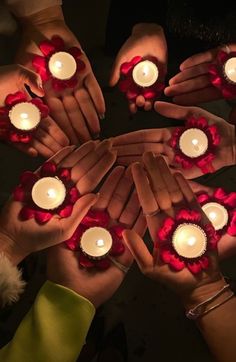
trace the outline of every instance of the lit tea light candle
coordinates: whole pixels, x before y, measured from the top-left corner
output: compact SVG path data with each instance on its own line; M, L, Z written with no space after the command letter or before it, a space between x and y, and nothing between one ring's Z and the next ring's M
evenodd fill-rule
M157 81L159 73L157 66L152 62L148 60L144 60L146 61L142 61L134 66L132 74L134 82L138 85L142 87L149 87L151 86Z
M39 179L34 185L32 189L32 198L35 204L41 208L44 209L48 210L52 210L60 206L64 202L66 195L66 190L65 186L62 181L55 177L45 177L40 179Z
M235 83L236 83L236 57L232 57L225 62L224 67L224 72L226 77L230 82Z
M94 259L100 259L106 256L109 252L112 246L112 237L110 233L105 229L101 227L91 227L83 233L83 234L80 241L80 245L81 249L89 258Z
M77 68L77 64L73 56L70 54L66 52L56 52L58 53L53 54L49 60L48 66L51 73L54 77L61 80L65 80L69 79L75 75Z
M180 256L191 259L193 258L197 258L204 254L206 250L207 244L207 238L205 233L203 229L199 226L194 224L189 223L185 223L179 225L175 231L172 240L172 244L175 250Z
M202 209L207 216L208 218L211 222L215 229L215 230L219 230L223 228L224 228L225 225L227 225L229 216L228 217L228 212L225 207L216 202L209 202L202 206Z
M190 128L185 131L180 137L179 142L179 146L181 150L185 155L189 157L194 158L198 157L202 155L207 151L208 147L208 140L207 136L202 130L195 128Z
M27 102L21 102L12 107L12 108L9 113L9 117L10 121L14 127L20 130L27 131L28 131L32 130L36 128L40 122L41 118L41 114L39 109L38 108L38 107L31 103Z

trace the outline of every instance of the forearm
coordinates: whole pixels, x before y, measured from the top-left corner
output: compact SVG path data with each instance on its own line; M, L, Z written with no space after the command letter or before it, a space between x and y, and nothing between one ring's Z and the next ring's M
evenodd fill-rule
M232 293L231 289L228 289L208 305L207 304L207 309L219 303L219 306L196 320L196 323L210 349L218 362L235 362L236 358L235 340L236 334L236 296L231 297ZM220 290L227 283L222 279L213 283L200 291L184 300L184 304L187 310L197 305Z
M79 354L84 343L91 322L95 312L93 305L87 300L68 289L50 282L47 282L41 289L32 308L25 317L18 328L12 341L0 351L0 360L11 362L20 361L29 362L33 361L38 362L44 361L51 362L68 362L75 361Z
M50 14L50 9L58 7L59 9L62 3L62 0L42 0L38 1L34 0L5 0L5 3L8 8L15 16L20 18L22 17L37 16L35 15L45 12L49 12Z

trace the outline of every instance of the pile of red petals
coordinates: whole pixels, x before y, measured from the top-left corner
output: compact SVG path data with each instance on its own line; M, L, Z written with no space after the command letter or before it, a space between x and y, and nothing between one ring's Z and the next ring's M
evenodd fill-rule
M110 222L110 217L106 211L94 210L90 210L81 222L74 233L65 243L70 250L76 251L80 251L79 258L79 262L80 266L87 268L91 268L95 267L101 270L104 270L110 267L111 263L109 256L115 257L120 255L124 253L125 248L122 239L122 234L124 227L120 224L109 226ZM80 245L80 241L81 237L85 231L92 227L102 227L108 230L111 235L113 240L113 244L108 256L105 257L99 260L91 259L84 254L81 250Z
M67 49L64 42L62 38L58 36L53 36L51 40L45 40L40 43L39 47L44 56L35 55L32 61L33 66L38 74L39 74L44 82L51 80L52 88L57 91L61 91L67 88L73 88L77 85L78 81L78 77L79 73L85 69L85 63L80 59L82 52L80 48L76 47L71 47ZM66 52L73 56L75 60L77 65L77 69L75 74L70 79L62 80L56 78L50 73L48 65L50 59L52 55L61 51Z
M194 210L182 209L177 214L175 218L167 217L164 221L162 227L158 230L157 239L155 245L159 250L161 259L164 263L168 264L173 270L178 271L188 268L192 274L197 274L209 267L209 258L206 252L217 248L217 244L219 237L211 224L203 225L201 221L201 216L200 212ZM200 226L204 231L207 237L207 249L205 253L198 258L191 259L180 256L175 250L172 244L173 235L178 226L185 223L191 223Z
M236 192L227 193L221 188L216 188L212 196L211 197L208 193L202 192L197 195L197 199L200 205L202 206L206 204L211 202L215 202L221 205L227 210L229 218L228 221L227 225L222 229L216 231L220 236L226 232L227 233L232 236L236 236Z
M74 185L71 179L71 173L70 169L64 168L59 168L52 162L47 162L43 164L38 173L34 173L29 171L24 172L21 176L20 180L20 184L14 189L13 197L15 201L19 201L25 204L20 211L19 217L23 220L28 220L33 218L40 224L46 223L56 214L63 218L69 217L73 210L73 206L79 198L79 193L77 189ZM33 202L31 194L34 184L40 179L46 177L56 177L62 181L65 186L67 191L65 199L63 203L58 208L51 210L46 210L39 207Z
M27 144L32 140L35 130L25 131L17 129L10 121L9 117L9 113L14 106L19 103L25 102L34 104L39 110L41 114L41 119L48 117L49 110L47 106L43 102L40 98L35 98L28 100L25 93L19 91L13 94L8 95L5 100L5 106L0 108L0 139L14 143L23 143Z
M233 57L236 57L236 52L233 52L227 53L223 51L220 51L217 56L215 64L210 64L209 66L209 70L210 80L213 86L220 90L222 94L222 96L226 99L232 99L236 97L236 84L231 83L227 78L224 72L224 66L227 60Z
M157 58L153 57L147 57L135 56L130 62L126 62L121 65L120 70L121 76L122 78L119 83L119 88L121 92L125 93L128 100L133 101L140 95L144 97L147 100L151 100L156 99L160 97L165 86L165 85L157 80L152 86L148 87L142 87L136 84L133 79L132 73L135 66L140 62L144 60L148 60L152 62L158 67L158 62Z
M196 165L204 173L210 173L214 172L213 166L211 164L215 157L217 147L220 143L221 138L216 125L209 125L207 120L203 117L198 118L190 117L186 122L184 127L178 127L173 131L172 136L169 142L170 146L174 149L175 155L174 162L181 164L182 169L189 169ZM179 141L182 134L187 130L193 128L202 130L206 135L208 139L208 148L204 154L196 158L192 158L184 154L181 150L179 146Z

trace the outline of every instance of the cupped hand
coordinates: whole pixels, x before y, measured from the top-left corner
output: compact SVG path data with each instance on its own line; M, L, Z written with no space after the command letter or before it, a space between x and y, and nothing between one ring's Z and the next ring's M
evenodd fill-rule
M236 50L236 44L229 44L229 45L208 50L208 51L193 55L184 61L180 66L180 72L169 80L169 86L165 88L165 95L172 97L174 102L181 105L195 105L206 102L222 99L222 93L211 84L209 73L209 65L216 63L216 59L217 53L221 50L228 52Z
M162 29L159 25L155 24L137 24L133 29L131 36L128 38L119 51L116 57L112 70L110 78L110 86L114 86L118 83L120 76L120 66L124 63L129 61L136 56L153 56L157 58L159 62L161 67L162 80L163 82L167 69L167 47L166 43L165 36ZM151 109L153 104L150 100L145 100L143 96L139 95L135 102L131 102L129 106L131 112L134 113L137 111L137 107L143 107L147 111Z
M3 208L0 217L0 236L2 243L13 262L17 263L30 253L47 248L69 238L76 228L79 222L85 215L93 204L96 202L97 196L91 193L96 187L114 163L116 158L116 152L111 150L111 145L110 141L104 141L98 145L94 141L89 141L78 149L74 146L69 146L63 149L50 159L59 167L71 168L71 178L79 192L80 197L74 205L71 216L64 218L60 218L59 215L54 215L47 223L39 225L34 218L24 221L20 220L19 214L22 207L22 203L11 198Z
M133 259L127 247L123 254L115 258L115 264L112 263L110 267L104 271L92 269L87 269L79 266L78 259L79 251L75 252L68 249L62 244L52 248L48 252L48 270L47 274L49 279L54 282L60 284L73 290L79 294L85 297L93 303L95 307L99 306L112 296L122 282L125 276L124 271L117 267L117 262L121 265L128 268L132 265ZM106 210L112 220L112 225L121 223L130 229L135 230L141 237L144 233L146 228L146 221L141 212L139 203L136 192L133 186L133 182L130 169L125 171L124 167L119 166L114 168L101 187L99 194L99 198L93 208L97 210Z
M126 165L136 161L140 161L144 152L147 151L151 151L156 154L160 154L164 156L172 171L181 171L186 178L194 178L203 174L198 167L194 166L190 169L184 169L178 164L174 162L175 153L169 142L174 128L158 128L156 129L149 129L141 130L115 137L113 144L118 153L118 163L121 164ZM212 163L215 170L217 170L225 166L234 165L235 163L235 127L224 120L200 108L179 106L174 104L159 101L154 104L156 112L168 118L179 120L185 120L190 117L204 117L210 122L208 123L217 125L221 138L221 142L217 149L216 156Z

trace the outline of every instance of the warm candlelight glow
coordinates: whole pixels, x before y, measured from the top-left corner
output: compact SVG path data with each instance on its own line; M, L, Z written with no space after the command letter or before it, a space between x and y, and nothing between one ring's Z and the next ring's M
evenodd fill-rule
M228 217L229 219L228 212L225 207L216 202L209 202L202 206L202 208L204 212L207 216L211 222L215 229L215 230L219 230L223 228L228 222Z
M226 77L230 82L235 83L236 83L236 57L232 57L225 62L224 67L224 72Z
M41 208L43 209L52 210L58 207L64 202L66 194L66 190L65 186L62 181L55 177L45 177L43 178L38 180L34 185L32 189L32 198L35 204Z
M21 102L12 107L12 108L9 113L9 117L10 121L14 127L20 130L25 131L29 131L35 129L38 125L41 119L41 115L40 111L37 106L31 103L27 102Z
M75 60L73 56L70 54L66 52L58 52L54 54L53 54L49 60L48 66L51 73L54 77L58 79L63 80L69 79L75 75L77 69L77 65Z
M207 151L208 145L208 139L206 135L202 130L195 128L190 128L185 131L180 137L179 142L179 146L181 150L185 155L189 157L194 158L198 157L202 155Z
M134 82L138 85L142 87L147 87L151 86L157 81L159 73L157 66L152 62L148 60L144 60L146 61L141 61L140 63L136 64L133 70L132 74Z
M185 223L178 226L173 235L172 243L175 250L180 256L187 258L195 258L199 257L204 254L206 250L207 242L207 238L205 233L203 229L197 225L189 223Z
M110 250L112 246L112 237L110 233L105 229L101 227L91 227L83 233L83 234L80 241L80 246L83 252L89 257L93 259L99 259L106 256L107 254Z

